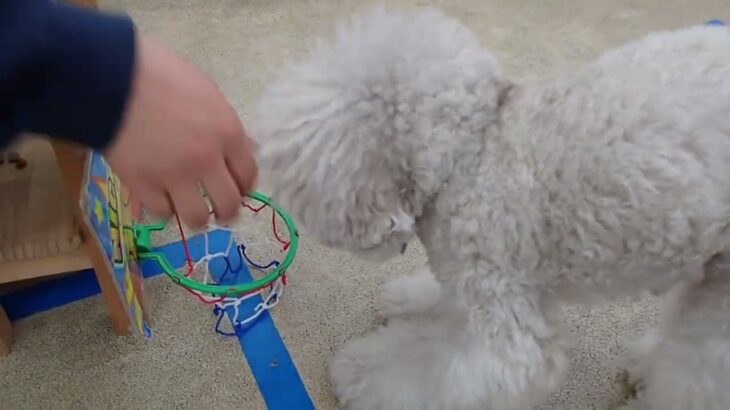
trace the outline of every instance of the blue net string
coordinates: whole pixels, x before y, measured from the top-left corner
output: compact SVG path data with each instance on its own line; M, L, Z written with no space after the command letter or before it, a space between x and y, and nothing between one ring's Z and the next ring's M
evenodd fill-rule
M228 337L235 336L237 335L238 326L234 325L232 332L227 332L221 329L221 324L222 320L225 315L225 310L215 305L214 309L214 313L217 317L216 323L214 329L217 334Z
M275 260L271 262L267 265L261 265L254 262L246 255L245 249L245 245L242 244L237 246L238 251L240 255L250 265L260 270L264 270L268 269L272 267L278 267L280 263L279 261Z
M232 280L236 283L238 274L242 271L244 261L252 267L262 271L280 266L280 261L275 260L265 265L254 262L246 253L246 249L245 245L241 244L236 246L237 251L240 261L235 269L229 257L222 257L226 266L224 271L214 283L219 286L232 274L236 275ZM214 329L217 334L228 337L237 336L238 332L244 331L244 327L250 326L256 322L260 316L244 325L238 319L238 317L232 318L233 330L230 332L226 331L221 328L223 318L226 314L226 309L216 305L213 309L213 314L217 317ZM273 282L269 287L269 291L272 292L266 303L276 303L278 296L275 292Z

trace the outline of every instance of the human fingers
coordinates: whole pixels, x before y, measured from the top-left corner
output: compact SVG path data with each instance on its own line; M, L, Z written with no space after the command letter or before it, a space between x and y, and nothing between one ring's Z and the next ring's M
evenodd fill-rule
M207 192L217 219L225 223L231 222L238 214L241 204L242 196L226 164L222 160L202 178L202 184Z
M254 153L255 148L252 140L244 133L242 136L231 140L230 147L226 152L226 163L229 171L241 195L246 195L253 189L258 173L258 168L255 160Z
M155 218L167 219L173 215L173 208L169 198L163 189L155 189L145 183L136 182L133 186L129 188L139 200L142 204L145 210L149 211Z
M209 216L209 209L203 196L194 180L179 181L176 185L167 188L175 211L178 215L185 225L193 229L198 229L202 228L207 224Z

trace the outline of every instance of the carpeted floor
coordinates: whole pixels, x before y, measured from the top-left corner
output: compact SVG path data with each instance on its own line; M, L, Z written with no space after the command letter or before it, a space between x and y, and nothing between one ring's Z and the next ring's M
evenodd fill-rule
M148 280L156 338L150 342L113 336L100 298L94 297L17 322L17 342L14 354L0 361L0 409L67 408L237 408L260 409L265 407L236 340L217 338L212 332L213 318L209 311L163 277ZM135 17L142 32L159 36L213 76L245 120L265 81L289 53L300 53L317 34L328 31L335 19L375 3L355 0L107 0L103 6L127 11ZM463 20L498 57L504 70L517 79L534 79L573 68L606 49L653 30L697 24L712 18L729 17L725 0L699 0L693 3L679 0L564 0L542 1L516 0L477 0L403 1L386 2L412 6L437 5ZM424 259L418 248L385 266L375 266L318 246L304 238L285 298L274 311L275 321L318 409L337 408L328 388L325 366L339 344L377 324L372 303L385 278L414 270ZM652 324L656 314L654 301L647 299L634 303L616 304L592 310L570 309L564 318L575 337L570 380L545 409L605 409L615 401L622 345Z

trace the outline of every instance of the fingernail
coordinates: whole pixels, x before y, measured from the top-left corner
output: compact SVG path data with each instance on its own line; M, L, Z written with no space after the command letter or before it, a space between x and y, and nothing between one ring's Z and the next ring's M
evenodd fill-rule
M239 215L238 216L238 213L232 217L228 218L220 218L216 216L216 222L220 225L228 227L236 223L237 220Z

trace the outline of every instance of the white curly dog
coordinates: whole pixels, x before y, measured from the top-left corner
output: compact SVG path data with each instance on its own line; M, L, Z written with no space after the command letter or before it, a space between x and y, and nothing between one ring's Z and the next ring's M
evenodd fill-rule
M424 244L429 265L417 275L399 278L386 285L381 310L390 322L366 336L346 343L330 365L332 385L343 408L395 410L528 409L543 402L560 387L568 368L568 340L555 317L562 304L633 297L647 291L673 296L665 321L642 343L633 373L643 389L633 407L652 409L730 409L730 270L714 269L730 245L730 32L725 28L704 26L654 34L610 52L573 73L540 84L514 84L500 74L493 57L464 25L436 10L394 11L379 9L341 25L334 42L321 42L301 63L291 65L263 94L258 115L259 157L273 195L309 233L326 245L382 260L400 254L414 235Z

